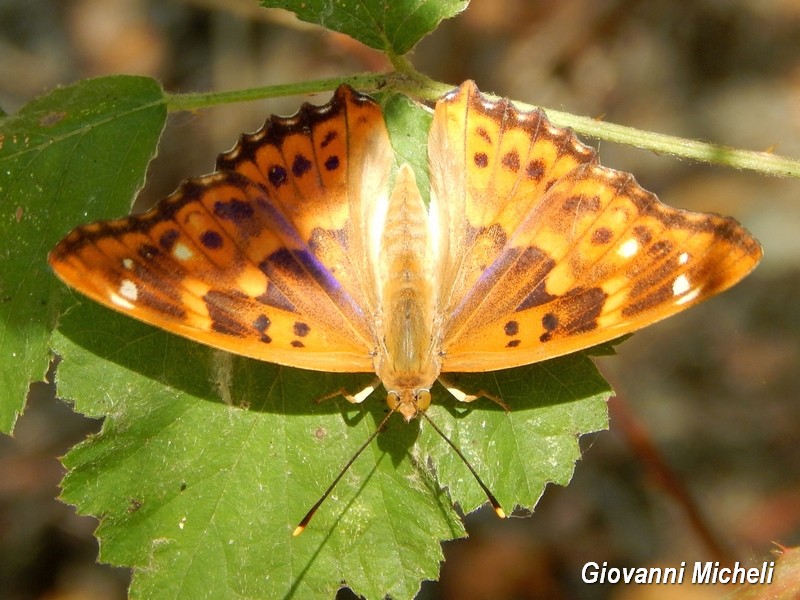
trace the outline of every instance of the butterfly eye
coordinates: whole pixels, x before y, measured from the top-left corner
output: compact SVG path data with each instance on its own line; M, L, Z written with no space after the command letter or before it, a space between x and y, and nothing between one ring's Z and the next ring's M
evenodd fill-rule
M426 389L416 391L416 406L419 411L425 411L430 407L431 401L432 396L430 391Z
M400 397L397 393L393 391L389 391L387 395L387 403L389 407L392 411L396 410L400 404Z

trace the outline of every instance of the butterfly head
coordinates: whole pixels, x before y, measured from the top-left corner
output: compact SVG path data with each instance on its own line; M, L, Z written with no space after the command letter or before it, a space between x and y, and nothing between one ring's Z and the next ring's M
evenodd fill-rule
M389 391L387 397L387 403L390 408L402 414L404 418L407 422L428 409L431 403L431 392L427 389L417 389L405 388L398 391Z

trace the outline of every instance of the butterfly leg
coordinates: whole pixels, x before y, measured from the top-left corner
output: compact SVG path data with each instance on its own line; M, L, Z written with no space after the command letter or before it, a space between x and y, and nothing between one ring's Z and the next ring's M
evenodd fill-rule
M479 398L484 397L497 404L507 412L511 409L501 398L482 389L472 393L468 393L462 390L449 380L440 374L438 380L447 390L451 394L459 401L469 403Z
M363 402L366 398L370 396L375 389L380 385L380 380L376 378L362 389L354 394L352 394L344 388L340 388L330 393L324 395L314 400L315 403L321 403L332 398L342 396L349 402L356 404Z

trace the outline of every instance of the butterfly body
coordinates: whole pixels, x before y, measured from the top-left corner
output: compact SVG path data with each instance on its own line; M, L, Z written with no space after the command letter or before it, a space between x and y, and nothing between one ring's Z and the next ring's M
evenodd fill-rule
M379 266L377 278L381 292L379 302L380 325L376 329L375 371L384 386L396 399L399 411L409 420L416 414L418 397L421 390L429 391L441 371L441 341L439 327L436 317L436 306L433 251L427 211L419 192L411 169L406 164L399 170L388 206L378 254L374 260Z
M188 181L147 213L75 228L50 254L50 263L63 281L111 308L185 337L242 355L294 367L339 372L375 372L386 389L389 405L410 419L430 404L430 389L441 373L488 371L524 365L584 349L631 332L676 313L735 284L753 269L762 255L758 242L733 219L666 207L628 175L598 165L595 151L579 142L571 132L551 126L541 111L519 112L510 102L487 99L468 81L437 102L427 147L432 196L426 208L410 166L394 169L395 156L379 104L343 85L326 106L305 105L293 118L271 117L259 132L243 136L234 149L218 157L216 173Z

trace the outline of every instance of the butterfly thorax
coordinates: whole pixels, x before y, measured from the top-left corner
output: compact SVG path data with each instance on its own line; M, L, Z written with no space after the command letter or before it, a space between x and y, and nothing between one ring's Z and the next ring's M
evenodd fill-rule
M434 328L435 312L435 295L432 274L432 254L427 215L410 168L404 166L398 173L396 183L388 205L377 258L380 287L380 323L375 360L376 371L388 393L389 408L396 408L408 420L427 408L430 401L430 388L441 370L441 360Z

